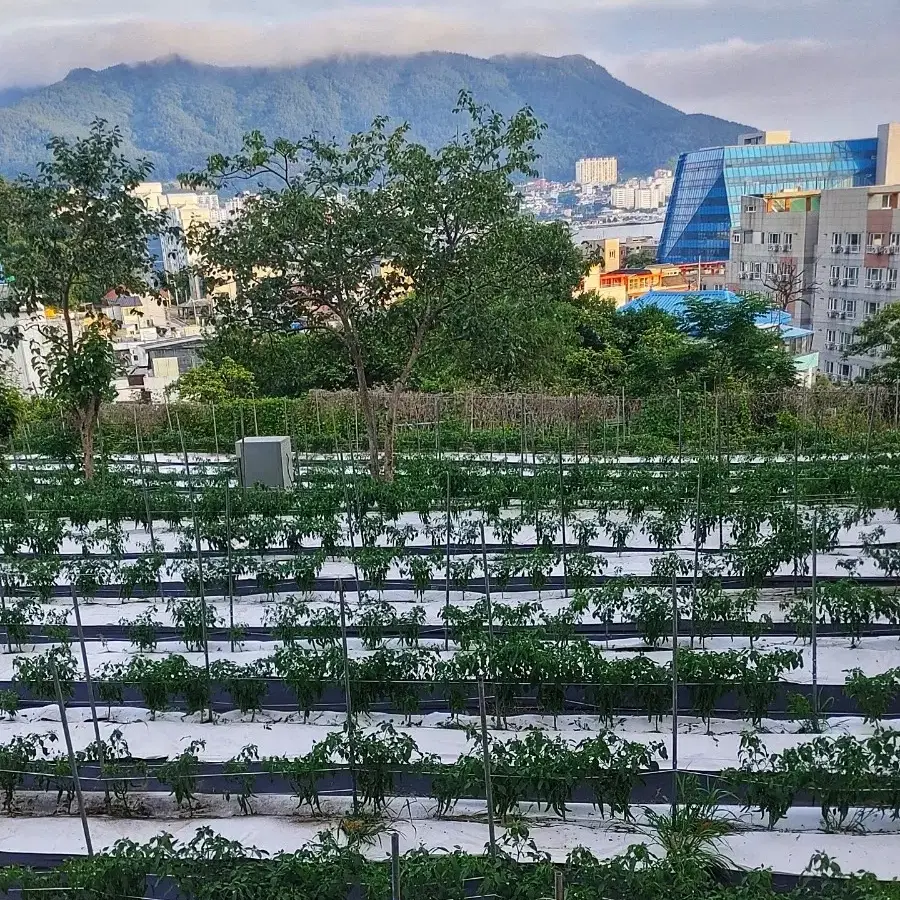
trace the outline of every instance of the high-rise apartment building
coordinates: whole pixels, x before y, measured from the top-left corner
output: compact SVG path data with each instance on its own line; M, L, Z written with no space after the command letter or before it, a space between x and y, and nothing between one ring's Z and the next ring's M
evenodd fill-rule
M865 378L877 361L871 356L845 355L853 342L855 329L887 304L900 301L900 183L814 192L787 192L742 198L739 226L733 229L727 279L733 289L767 294L777 301L779 295L791 301L788 309L797 320L812 326L820 371L837 382Z
M762 132L743 135L739 145L706 149L681 155L676 168L675 182L660 243L660 261L682 264L729 259L732 231L740 221L742 196L765 195L787 190L818 191L867 186L897 180L900 169L900 125L880 126L877 137L843 141L792 143L789 132Z
M618 182L618 162L616 157L594 157L579 159L576 163L575 181L582 185L612 185Z

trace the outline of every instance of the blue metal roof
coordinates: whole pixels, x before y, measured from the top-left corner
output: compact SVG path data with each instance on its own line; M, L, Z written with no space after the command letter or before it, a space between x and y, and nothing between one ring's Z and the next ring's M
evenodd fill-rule
M742 299L730 290L707 290L679 292L652 290L647 293L627 303L622 307L623 311L635 311L651 306L676 317L683 315L687 298L690 297L709 302L736 303ZM756 317L756 324L760 326L771 325L791 325L791 319L788 313L776 309Z

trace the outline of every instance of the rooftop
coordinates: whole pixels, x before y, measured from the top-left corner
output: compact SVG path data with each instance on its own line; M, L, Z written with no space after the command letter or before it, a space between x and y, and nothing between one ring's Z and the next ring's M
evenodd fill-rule
M684 313L686 302L689 297L709 302L726 303L738 303L741 298L732 291L722 290L679 291L652 290L622 306L623 311L635 311L651 306L677 317ZM760 327L791 326L790 314L774 310L757 317L756 324Z

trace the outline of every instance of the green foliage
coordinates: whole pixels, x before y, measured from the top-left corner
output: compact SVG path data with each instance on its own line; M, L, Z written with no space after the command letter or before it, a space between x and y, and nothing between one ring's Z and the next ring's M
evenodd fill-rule
M256 393L256 384L252 372L227 355L216 363L206 362L185 372L171 388L182 400L208 404L215 404L230 400L251 397Z
M48 396L65 407L81 438L84 476L93 477L93 442L101 404L115 398L112 382L117 366L110 338L111 326L101 315L102 298L111 291L145 293L149 290L143 276L153 267L146 239L163 228L162 215L150 212L132 190L147 177L152 168L144 161L133 164L119 151L124 141L121 130L95 118L86 136L73 142L63 137L52 137L47 146L52 159L37 166L37 175L0 185L0 252L4 273L11 282L0 311L15 313L13 321L19 323L18 313L34 313L41 307L57 311L64 326L41 318L37 327L43 342L32 343L37 349L36 368ZM25 338L18 323L0 333L4 347L14 346ZM87 316L76 333L76 312Z

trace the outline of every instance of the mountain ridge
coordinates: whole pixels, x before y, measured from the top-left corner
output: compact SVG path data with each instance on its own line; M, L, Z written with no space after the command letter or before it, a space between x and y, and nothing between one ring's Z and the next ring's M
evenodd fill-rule
M507 115L526 105L548 126L540 145L542 175L559 180L571 180L576 158L594 155L618 155L623 174L645 174L683 151L732 142L747 126L701 114L688 114L628 86L591 59L578 55L551 57L528 53L481 58L459 53L430 51L411 55L369 54L335 56L298 65L221 67L175 56L136 64L118 64L105 69L74 69L55 85L0 91L0 173L9 176L30 170L47 155L44 146L52 134L75 138L96 115L122 127L128 153L145 157L155 164L155 178L166 180L203 163L208 154L236 150L244 133L256 127L269 136L298 137L312 131L339 138L367 127L378 114L411 124L411 137L433 147L455 134L456 122L451 113L460 89L470 89L478 102L488 103Z

